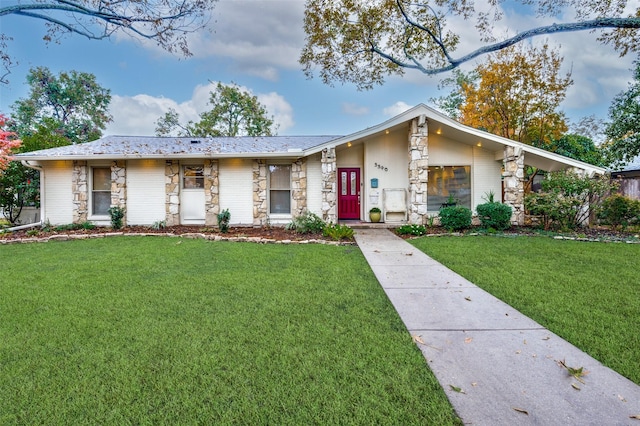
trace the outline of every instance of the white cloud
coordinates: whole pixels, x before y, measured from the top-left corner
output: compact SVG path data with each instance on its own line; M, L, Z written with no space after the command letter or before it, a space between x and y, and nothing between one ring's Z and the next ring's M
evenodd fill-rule
M398 101L392 105L383 109L383 113L384 115L393 117L402 113L403 112L407 111L409 109L413 107L409 105L402 101Z
M365 106L361 106L354 103L350 103L346 102L342 104L342 111L346 114L354 116L360 116L365 115L369 113L369 108Z
M197 121L201 113L210 109L209 102L210 92L214 90L217 83L209 83L205 85L197 85L193 90L191 99L181 103L168 98L140 94L131 97L114 95L111 102L110 110L114 120L107 127L105 134L134 136L139 135L149 136L155 134L155 122L171 108L179 114L181 122ZM275 92L264 94L256 94L258 99L266 108L269 115L274 117L274 121L280 134L295 125L293 117L293 109L284 97ZM240 85L240 89L253 94L250 89Z

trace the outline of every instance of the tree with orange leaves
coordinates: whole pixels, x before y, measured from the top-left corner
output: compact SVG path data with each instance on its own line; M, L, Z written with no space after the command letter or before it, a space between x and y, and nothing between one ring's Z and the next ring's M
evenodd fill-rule
M4 170L12 159L11 154L13 150L17 149L21 146L21 142L15 138L15 133L4 130L5 125L6 121L6 117L2 114L0 114L0 171Z

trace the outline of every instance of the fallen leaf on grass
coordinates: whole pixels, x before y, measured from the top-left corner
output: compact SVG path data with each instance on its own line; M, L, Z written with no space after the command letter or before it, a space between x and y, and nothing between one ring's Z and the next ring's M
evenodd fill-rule
M460 393L465 394L464 390L461 389L461 388L451 385L448 386L452 389L450 390L452 390L458 393Z
M524 414L529 415L528 411L521 408L513 407L511 408L516 411Z

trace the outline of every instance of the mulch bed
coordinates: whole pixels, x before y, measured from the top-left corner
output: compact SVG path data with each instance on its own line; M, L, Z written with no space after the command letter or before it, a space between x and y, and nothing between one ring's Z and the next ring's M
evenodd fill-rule
M66 236L77 238L114 234L148 235L153 234L175 236L203 236L208 239L243 240L255 241L259 239L265 242L278 242L287 241L294 242L315 241L326 242L332 240L319 233L301 234L283 227L231 227L227 233L221 233L216 227L188 226L172 226L159 229L143 226L128 226L116 231L108 227L97 227L93 229L63 230L56 230L46 231L39 228L33 228L7 233L0 233L0 242L6 243L17 240L31 240L62 239ZM639 233L613 231L606 228L593 228L583 229L575 233L565 233L561 234L543 231L537 228L527 227L517 227L498 234L506 236L535 236L544 235L558 238L591 241L619 241L640 242L640 237ZM485 230L475 227L459 233L452 233L441 227L431 227L426 229L428 235L436 236L441 235L469 235L488 234ZM404 239L416 238L412 235L399 235Z

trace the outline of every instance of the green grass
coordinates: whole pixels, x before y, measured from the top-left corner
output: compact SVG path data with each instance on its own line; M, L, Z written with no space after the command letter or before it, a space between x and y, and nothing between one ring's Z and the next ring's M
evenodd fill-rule
M636 383L640 385L640 277L639 273L640 245L619 243L591 243L572 241L562 241L541 237L427 237L410 241L418 248L492 294L538 322Z
M119 237L93 240L0 246L3 261L0 308L0 424L460 424L442 390L356 247L312 245L294 246L215 242L154 237Z

